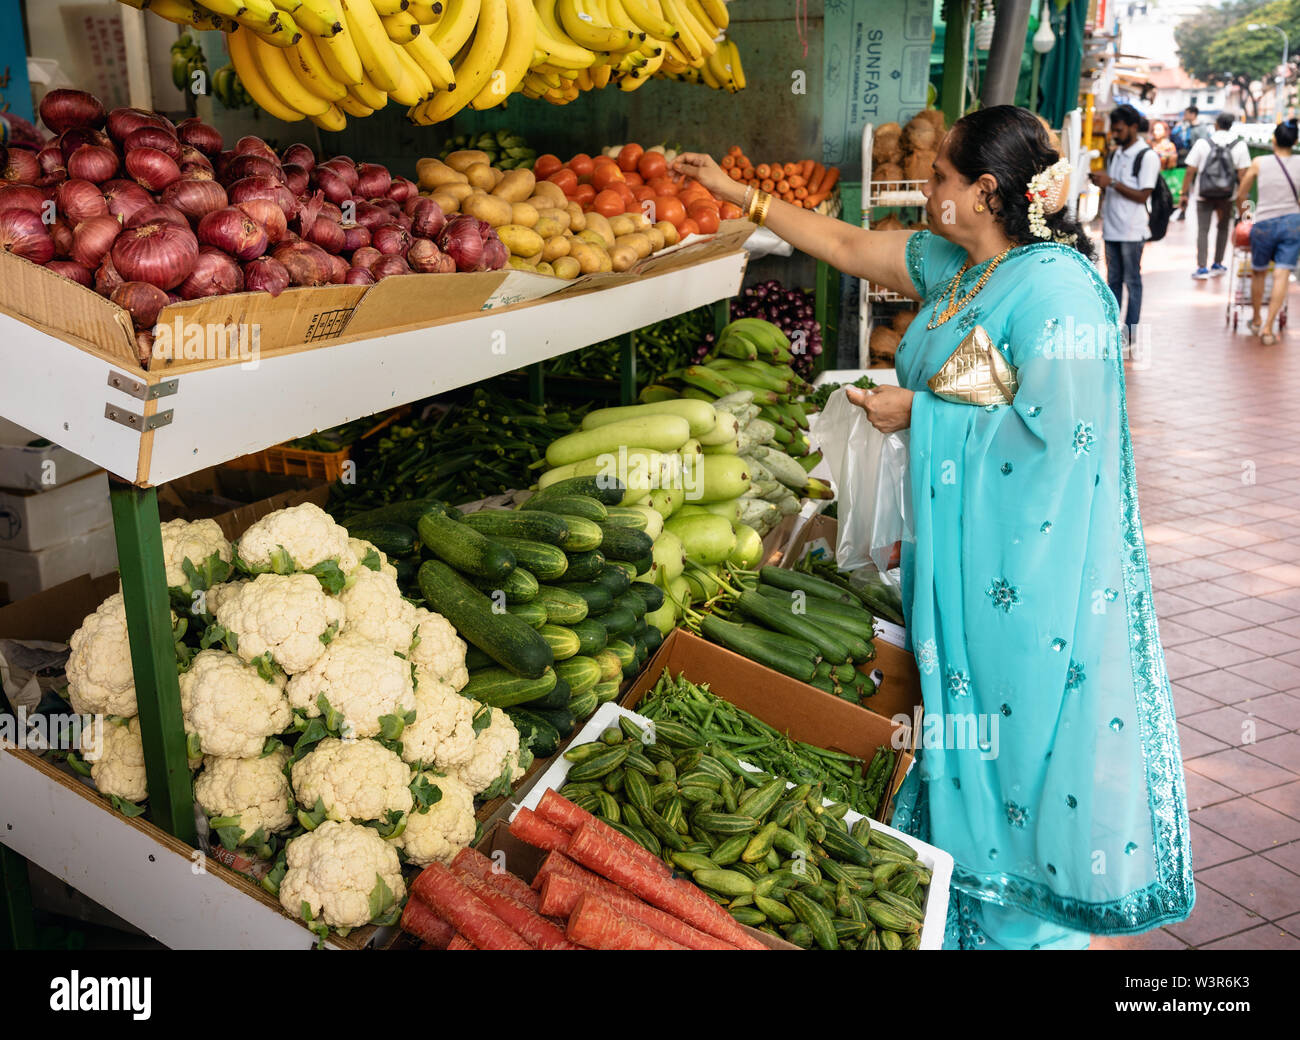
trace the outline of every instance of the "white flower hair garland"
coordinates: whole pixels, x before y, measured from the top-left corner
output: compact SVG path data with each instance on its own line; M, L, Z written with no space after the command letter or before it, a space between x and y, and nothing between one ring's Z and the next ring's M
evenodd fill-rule
M1065 204L1070 179L1071 163L1063 158L1038 172L1029 182L1024 196L1029 200L1028 215L1031 233L1037 238L1048 239L1053 236L1044 218L1060 210ZM1076 235L1058 237L1057 242L1072 243Z

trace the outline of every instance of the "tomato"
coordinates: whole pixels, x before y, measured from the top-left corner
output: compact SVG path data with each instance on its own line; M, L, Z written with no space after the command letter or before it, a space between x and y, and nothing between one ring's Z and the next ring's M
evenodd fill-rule
M577 176L580 180L585 177L589 177L593 170L593 161L591 157L585 153L578 153L569 161L567 165Z
M687 207L699 202L713 200L710 194L699 182L692 181L678 193L679 197Z
M655 213L653 217L654 221L666 220L672 223L680 229L682 221L686 219L686 211L679 199L671 195L659 195L654 198Z
M591 207L597 212L606 217L611 218L624 212L625 201L619 192L609 189L597 193Z
M679 188L678 184L670 178L666 176L657 176L659 177L647 178L644 181L655 191L656 195L677 195Z
M624 212L630 214L642 212L642 203L634 196L625 199Z
M655 193L653 189L645 185L638 185L631 188L635 198L639 201L643 201L655 198Z
M637 165L638 172L648 180L654 177L664 175L667 170L667 163L663 154L658 152L644 152Z
M699 203L688 207L688 219L696 223L701 233L708 234L716 233L719 226L719 213L717 209L710 205L703 203Z
M644 184L644 180L639 173L634 170L632 171L625 171L624 178L629 185L635 187Z
M610 186L616 182L620 183L624 181L623 171L612 161L608 163L596 165L592 173L591 182L598 192Z
M680 238L684 238L691 234L698 234L702 231L695 221L688 218L684 220L677 226Z
M589 208L597 193L593 185L588 183L578 185L573 195L573 199L581 205L585 210Z
M619 167L626 173L636 171L643 154L643 148L638 144L630 143L623 146L618 155L617 160Z
M560 187L566 196L573 196L578 186L578 180L577 175L572 169L561 167L545 178Z
M548 153L539 156L535 162L533 172L538 179L548 179L551 174L564 166L556 155Z
M742 216L742 211L738 205L728 202L724 202L721 206L719 212L719 216L721 220L738 219Z

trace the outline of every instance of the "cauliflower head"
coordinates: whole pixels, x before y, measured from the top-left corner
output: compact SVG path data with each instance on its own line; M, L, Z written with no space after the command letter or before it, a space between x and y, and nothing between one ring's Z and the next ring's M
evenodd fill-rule
M260 755L267 737L285 731L291 723L291 711L284 690L284 676L272 672L272 681L263 679L256 668L246 664L236 655L210 648L197 654L190 667L179 679L181 703L186 731L197 735L200 747L205 754L233 758L250 758Z
M108 597L92 614L88 615L69 641L71 650L66 667L69 697L73 710L80 714L99 714L133 717L138 714L123 595L119 592Z
M414 609L413 631L414 636L408 658L416 667L417 684L449 685L455 692L463 689L470 679L465 665L466 645L450 622L441 615L421 607Z
M327 737L291 767L291 779L297 801L310 810L320 799L329 820L382 820L388 812L410 812L414 798L409 788L412 777L410 768L395 753L376 741L368 740L345 741Z
M470 756L475 740L473 724L475 712L481 707L476 701L458 694L448 685L421 681L416 690L416 720L402 731L402 757L413 765L420 763L442 770L448 770L466 761Z
M302 710L309 719L321 715L318 699L323 695L332 709L341 716L344 735L362 738L379 736L384 730L383 716L403 717L415 708L415 696L410 664L387 648L351 634L345 634L331 642L314 666L293 676L288 683L287 692L291 707Z
M356 569L360 562L350 547L346 529L336 523L328 513L313 503L304 504L272 512L249 527L238 543L238 556L246 568L255 573L270 571L285 574L295 571L310 571L329 561L335 563L344 576Z
M198 588L206 588L228 576L233 549L214 519L204 519L192 522L182 519L174 519L161 524L162 540L167 586L181 588L188 594L194 590L183 568L184 561L188 560L201 579ZM212 562L214 555L219 562Z
M352 583L339 596L347 617L349 635L357 635L373 643L404 654L409 651L412 640L416 608L401 596L395 577L371 570L363 566L354 572Z
M453 776L440 776L435 773L424 773L420 776L441 791L441 798L423 813L412 813L408 818L405 830L393 839L391 843L404 850L408 862L423 867L435 861L447 863L463 848L472 843L477 825L474 810L474 794L462 781Z
M250 662L267 653L283 671L291 675L308 670L319 662L327 648L326 642L344 622L347 613L339 600L326 594L313 576L305 574L282 575L260 574L251 581L221 586L208 593L208 605L219 624L235 637L236 653L242 661Z
M202 773L195 780L195 799L207 815L214 818L237 818L246 838L261 830L269 834L285 830L294 820L290 787L283 770L289 758L288 750L282 747L263 757L235 758L206 756Z
M355 538L348 538L348 547L358 561L358 567L347 573L350 580L361 568L372 569L366 565L367 558L373 551L379 564L378 572L397 578L397 569L390 563L386 554L367 540Z
M489 725L478 733L472 746L470 756L452 771L475 795L485 794L489 797L508 792L509 786L522 777L531 759L525 748L521 750L519 733L507 714L499 708L492 707Z
M92 779L97 789L106 796L116 796L132 802L141 802L147 798L146 771L138 718L132 718L120 724L106 722L103 726L98 756L90 765Z
M396 849L370 828L348 822L327 821L315 829L289 841L286 848L286 872L279 886L280 903L289 913L301 916L304 902L313 918L333 928L348 929L364 925L386 907L376 907L372 897L382 882L395 902L403 899L406 892Z

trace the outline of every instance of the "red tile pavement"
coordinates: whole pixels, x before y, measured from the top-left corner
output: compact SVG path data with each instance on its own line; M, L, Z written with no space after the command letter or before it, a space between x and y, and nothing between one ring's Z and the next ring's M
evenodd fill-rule
M1300 309L1269 348L1244 331L1250 308L1239 312L1240 332L1227 324L1228 278L1193 281L1195 220L1171 223L1167 238L1145 249L1143 321L1149 332L1147 358L1126 365L1128 407L1158 616L1177 708L1191 815L1198 900L1190 920L1139 936L1093 938L1092 949L1300 949Z

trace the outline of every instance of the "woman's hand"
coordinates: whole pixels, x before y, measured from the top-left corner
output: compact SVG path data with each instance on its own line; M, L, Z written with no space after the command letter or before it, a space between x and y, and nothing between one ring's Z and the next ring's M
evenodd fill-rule
M914 395L913 391L893 386L884 386L873 389L862 389L850 386L845 389L851 402L863 408L873 426L882 433L888 434L907 429L910 425L910 416Z
M676 173L691 177L698 181L714 195L724 200L739 204L744 198L744 186L733 180L708 154L686 152L678 155L671 164L671 169Z

